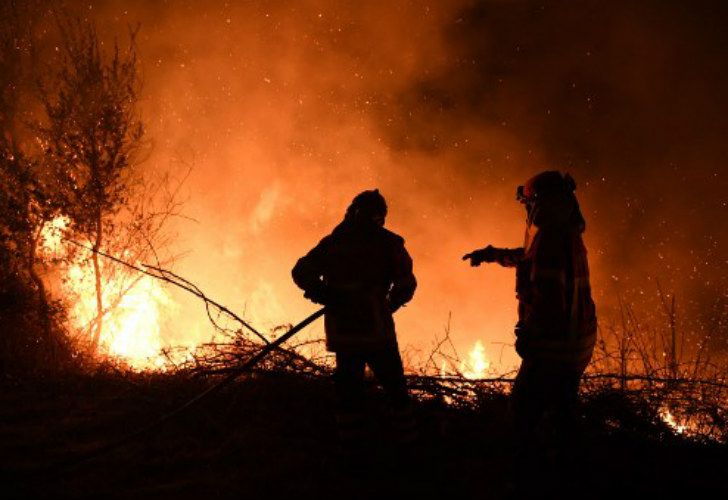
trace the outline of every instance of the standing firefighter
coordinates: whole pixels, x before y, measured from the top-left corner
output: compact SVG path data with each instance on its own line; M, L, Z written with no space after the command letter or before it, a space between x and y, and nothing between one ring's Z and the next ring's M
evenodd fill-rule
M296 264L292 272L293 279L309 300L326 306L325 325L327 349L336 353L336 367L334 378L337 401L337 422L342 443L346 446L362 445L365 439L364 398L364 379L365 365L369 366L385 390L392 414L392 423L402 442L413 440L416 435L392 314L412 299L416 286L416 280L412 270L412 261L404 246L404 239L383 227L387 213L386 202L377 189L358 194L347 209L344 219L337 227Z
M519 303L519 320L516 326L516 350L523 360L512 391L512 404L517 432L523 446L529 449L534 443L534 430L547 411L553 412L556 436L566 437L577 398L580 379L591 357L596 338L596 316L591 294L586 250L582 240L585 224L574 192L577 186L571 176L555 171L547 171L535 176L518 188L517 197L527 210L527 226L524 247L514 249L502 249L489 246L464 256L474 267L486 262L496 262L503 266L516 268L516 290Z

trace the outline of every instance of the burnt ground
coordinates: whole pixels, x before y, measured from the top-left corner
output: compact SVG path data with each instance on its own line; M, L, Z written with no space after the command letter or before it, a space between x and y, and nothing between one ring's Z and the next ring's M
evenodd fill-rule
M513 483L512 435L509 429L506 397L498 394L485 395L476 409L458 409L431 402L416 406L423 439L417 446L405 449L395 446L386 426L379 393L371 393L372 439L370 449L356 461L341 453L335 439L329 382L281 373L256 374L231 386L147 436L89 462L68 466L79 454L142 427L204 389L206 383L173 376L113 374L26 380L5 377L0 390L0 477L2 498L341 498L512 498L514 484L529 485L541 498L550 487L561 497L608 498L645 494L645 498L725 498L728 493L728 449L721 445L692 443L676 437L612 394L594 397L585 404L586 425L578 445L558 467L561 479L550 482L539 476ZM543 476L553 477L548 452L536 459Z

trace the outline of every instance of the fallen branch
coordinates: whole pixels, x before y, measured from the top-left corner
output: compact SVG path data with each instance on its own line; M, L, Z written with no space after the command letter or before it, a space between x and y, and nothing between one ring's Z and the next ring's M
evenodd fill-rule
M254 334L267 345L271 342L261 333L251 325L225 306L210 298L197 286L188 280L168 270L155 266L146 264L136 265L100 250L96 250L74 240L68 239L66 241L86 250L90 252L96 253L114 262L136 271L155 278L173 285L184 290L201 299L205 303L209 318L216 328L222 329L211 316L209 307L214 306L218 311L227 315L239 323L245 328Z

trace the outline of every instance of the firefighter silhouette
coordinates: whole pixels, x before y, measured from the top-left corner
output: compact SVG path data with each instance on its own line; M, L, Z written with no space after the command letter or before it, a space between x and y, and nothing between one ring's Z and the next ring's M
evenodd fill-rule
M368 365L385 391L390 407L393 425L400 440L407 441L416 439L416 429L396 338L393 313L413 298L417 284L412 268L412 261L405 248L403 238L383 227L387 213L386 201L377 189L358 194L348 208L343 221L303 257L299 259L292 272L293 280L304 292L304 296L312 301L326 306L325 327L327 349L336 355L334 382L337 399L337 421L340 439L344 445L360 445L366 440L366 423L364 412L364 367Z
M522 360L513 388L511 402L516 432L522 447L532 446L537 438L534 432L547 414L551 417L551 434L564 441L572 426L580 379L591 358L596 338L596 316L591 294L586 250L582 239L585 223L575 195L576 184L571 176L555 171L546 171L535 176L518 188L517 197L527 210L525 243L521 248L505 249L489 246L472 252L462 257L473 266L494 262L506 267L515 267L519 318L515 329L516 337L515 347Z

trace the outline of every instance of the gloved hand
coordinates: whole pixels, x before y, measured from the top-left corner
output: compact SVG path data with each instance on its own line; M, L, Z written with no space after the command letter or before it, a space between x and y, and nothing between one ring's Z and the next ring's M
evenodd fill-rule
M403 304L398 303L394 303L391 299L387 299L387 308L389 312L393 314L397 311L402 307L403 307Z
M323 305L328 305L331 301L331 294L327 286L322 285L306 290L303 296L315 303Z
M475 268L484 262L490 263L496 260L497 249L491 245L489 245L482 249L476 250L463 256L462 260L470 260L470 265Z

